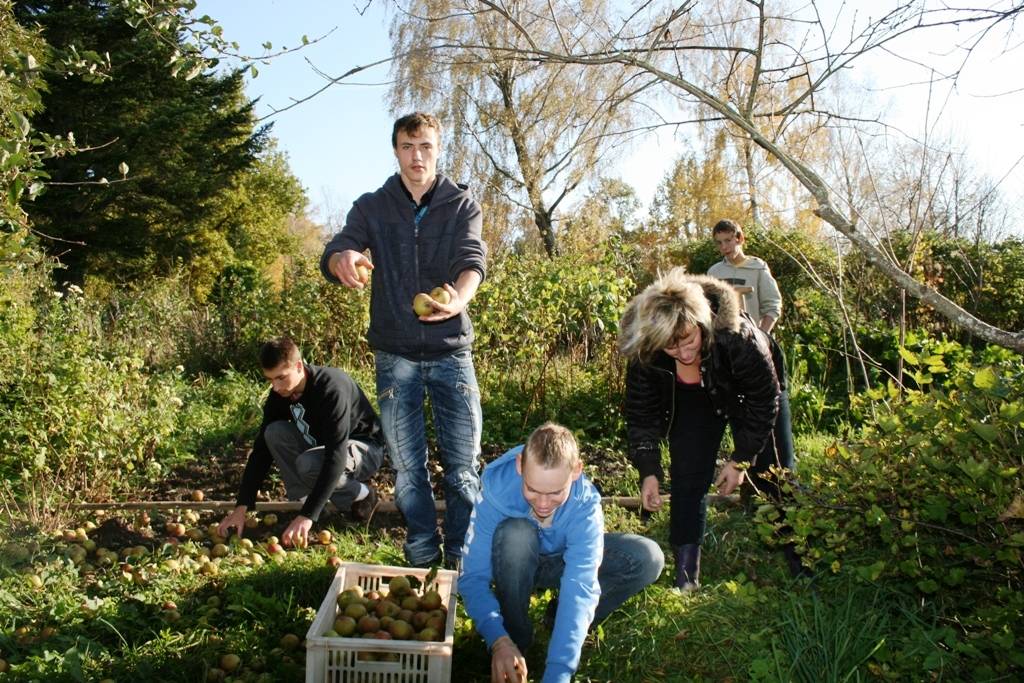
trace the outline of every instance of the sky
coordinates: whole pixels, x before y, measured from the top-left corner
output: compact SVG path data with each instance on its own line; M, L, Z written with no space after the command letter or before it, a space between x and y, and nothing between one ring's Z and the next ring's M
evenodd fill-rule
M209 14L223 27L225 39L238 41L242 54L263 55L262 42L271 41L274 50L300 45L304 34L312 41L327 34L322 40L299 51L258 65L259 76L248 81L247 94L258 99L256 114L273 123L273 133L323 223L340 220L356 197L379 186L397 168L390 145L391 116L387 104L388 65L371 68L288 110L273 113L322 88L326 81L314 68L334 77L353 67L386 59L390 53L388 1L374 0L199 0L196 15ZM896 46L904 60L882 53L859 64L856 73L870 88L891 121L920 139L927 123L932 135L950 135L966 147L973 164L996 181L1020 213L1024 213L1024 82L1021 76L1021 50L1000 56L1004 44L992 40L989 51L973 59L954 88L945 85L930 91L914 61L949 65L952 58L938 47L969 38L967 28L923 41L907 41ZM664 129L639 141L604 174L624 179L634 187L646 207L684 143ZM858 0L858 12L879 14L896 0Z

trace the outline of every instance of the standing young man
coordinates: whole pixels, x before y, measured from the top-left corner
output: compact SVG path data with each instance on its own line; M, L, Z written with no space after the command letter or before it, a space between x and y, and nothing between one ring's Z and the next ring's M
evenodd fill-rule
M781 392L779 400L779 410L774 429L774 437L780 465L791 471L795 466L795 452L792 433L792 422L787 381L784 371L785 366L782 349L770 334L781 315L782 299L778 286L767 265L762 259L744 254L743 247L745 237L741 227L734 221L726 219L718 222L713 229L713 239L723 259L710 267L707 274L731 284L741 296L745 310L762 331L769 335L773 354L779 373ZM749 487L745 487L745 493L749 493Z
M466 310L485 274L486 248L481 238L482 210L466 188L437 173L436 166L441 147L441 127L435 116L417 112L396 120L391 139L399 170L380 189L357 198L341 231L326 245L320 267L327 280L355 289L367 285L366 270L373 268L368 341L375 353L377 395L385 437L397 474L395 502L407 520L406 560L415 567L440 563L443 543L445 565L455 567L459 562L473 502L479 490L479 460L482 419L479 393L471 352L473 329ZM429 473L424 408L426 394L430 398L444 478L445 513L443 542L439 533ZM422 315L413 311L413 298L442 286L447 296L427 299L430 311Z
M658 578L664 566L664 554L654 541L634 534L605 533L600 495L583 474L576 438L565 427L547 422L533 432L524 446L517 446L487 466L484 472L481 498L474 507L459 586L467 613L492 652L491 681L525 682L528 676L524 654L533 640L533 626L527 614L531 595L536 589L556 589L559 595L548 604L546 620L553 627L542 681L570 681L578 666L584 640L592 622L600 622L623 603Z
M722 261L715 263L708 271L708 275L729 282L740 294L746 311L764 332L769 334L781 315L782 301L778 286L767 265L762 259L744 254L743 249L745 237L741 227L734 221L726 219L718 222L713 229L713 240L723 257Z
M260 350L260 364L272 388L264 405L262 423L244 471L236 506L220 523L218 532L225 537L233 527L240 536L243 532L246 512L254 508L257 492L274 462L278 465L289 499L303 501L302 509L282 535L283 544L300 546L307 543L310 529L329 500L340 510L350 511L356 519L366 519L377 502L377 493L366 484L382 464L384 445L378 418L365 394L351 377L339 369L309 365L303 362L300 351L290 338L280 337L265 343Z

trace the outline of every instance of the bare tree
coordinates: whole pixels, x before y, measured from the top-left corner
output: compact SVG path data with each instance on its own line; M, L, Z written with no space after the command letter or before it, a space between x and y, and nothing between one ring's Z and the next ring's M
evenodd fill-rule
M571 24L580 13L598 17L608 10L602 0L577 3L551 3L544 0L520 0L503 4L502 13L495 13L470 0L410 0L400 3L391 31L394 52L392 106L396 110L414 107L430 109L442 115L454 128L447 146L447 163L454 173L470 173L474 180L504 193L510 202L531 214L547 254L554 255L559 249L557 213L580 184L597 177L603 164L624 141L623 133L628 128L636 95L657 79L621 69L596 70L565 62L532 62L515 59L517 53L534 49L536 39L557 43L566 51L589 50L594 46L584 36L562 32L561 26Z
M1003 27L1007 27L1024 9L1024 3L1016 0L988 9L958 9L945 5L933 7L927 0L909 0L878 19L846 24L844 38L835 19L826 19L813 0L804 12L780 10L775 16L765 11L768 1L736 0L765 22L771 17L803 27L798 42L779 44L760 39L746 42L741 34L735 43L708 32L707 23L695 15L695 1L674 5L649 0L628 13L609 17L578 17L572 24L553 11L542 16L533 14L529 25L522 23L501 1L479 0L477 13L500 18L520 39L516 45L505 50L505 56L530 64L570 64L637 73L653 78L712 117L725 120L782 167L810 194L815 214L841 233L869 262L899 286L960 327L986 341L1024 353L1024 332L1012 333L987 324L906 272L853 217L843 198L801 152L775 133L772 123L784 117L793 121L806 117L850 124L841 113L819 108L818 97L832 80L870 52L887 49L897 38L909 32L951 25L975 28L976 42L963 45L967 59L974 44ZM738 63L753 65L743 71L747 76L746 93L756 93L763 79L800 86L785 89L785 96L762 104L752 97L746 103L725 97L701 69L690 67L700 59L687 57L710 51L727 53ZM461 45L464 50L478 47L468 42Z

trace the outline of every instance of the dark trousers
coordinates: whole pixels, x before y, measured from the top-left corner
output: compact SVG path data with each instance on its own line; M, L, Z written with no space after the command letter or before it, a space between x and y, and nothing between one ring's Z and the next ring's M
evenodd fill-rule
M707 493L714 479L717 453L717 448L700 454L688 449L686 456L678 457L673 453L671 468L670 543L675 546L701 543L706 529L707 503ZM781 483L769 469L774 466L793 471L795 462L788 392L784 391L780 394L779 411L773 433L749 469L743 492L744 497L752 496L756 490L775 500L782 500ZM725 433L723 424L720 436Z

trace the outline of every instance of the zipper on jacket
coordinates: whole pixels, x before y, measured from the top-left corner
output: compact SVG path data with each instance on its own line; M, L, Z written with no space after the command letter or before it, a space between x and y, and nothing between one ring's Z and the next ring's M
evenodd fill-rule
M429 209L429 205L418 206L414 203L412 204L413 216L414 242L414 261L415 281L417 284L417 289L420 281L419 252L420 254L419 231L419 226L422 219L427 213ZM420 359L422 360L426 343L426 326L421 323L419 324L420 352Z
M666 428L665 437L666 441L670 439L672 424L674 420L675 408L675 372L655 366L651 366L656 370L664 372L670 376L670 384L669 384L671 400L670 401L671 406L670 411L670 417Z

